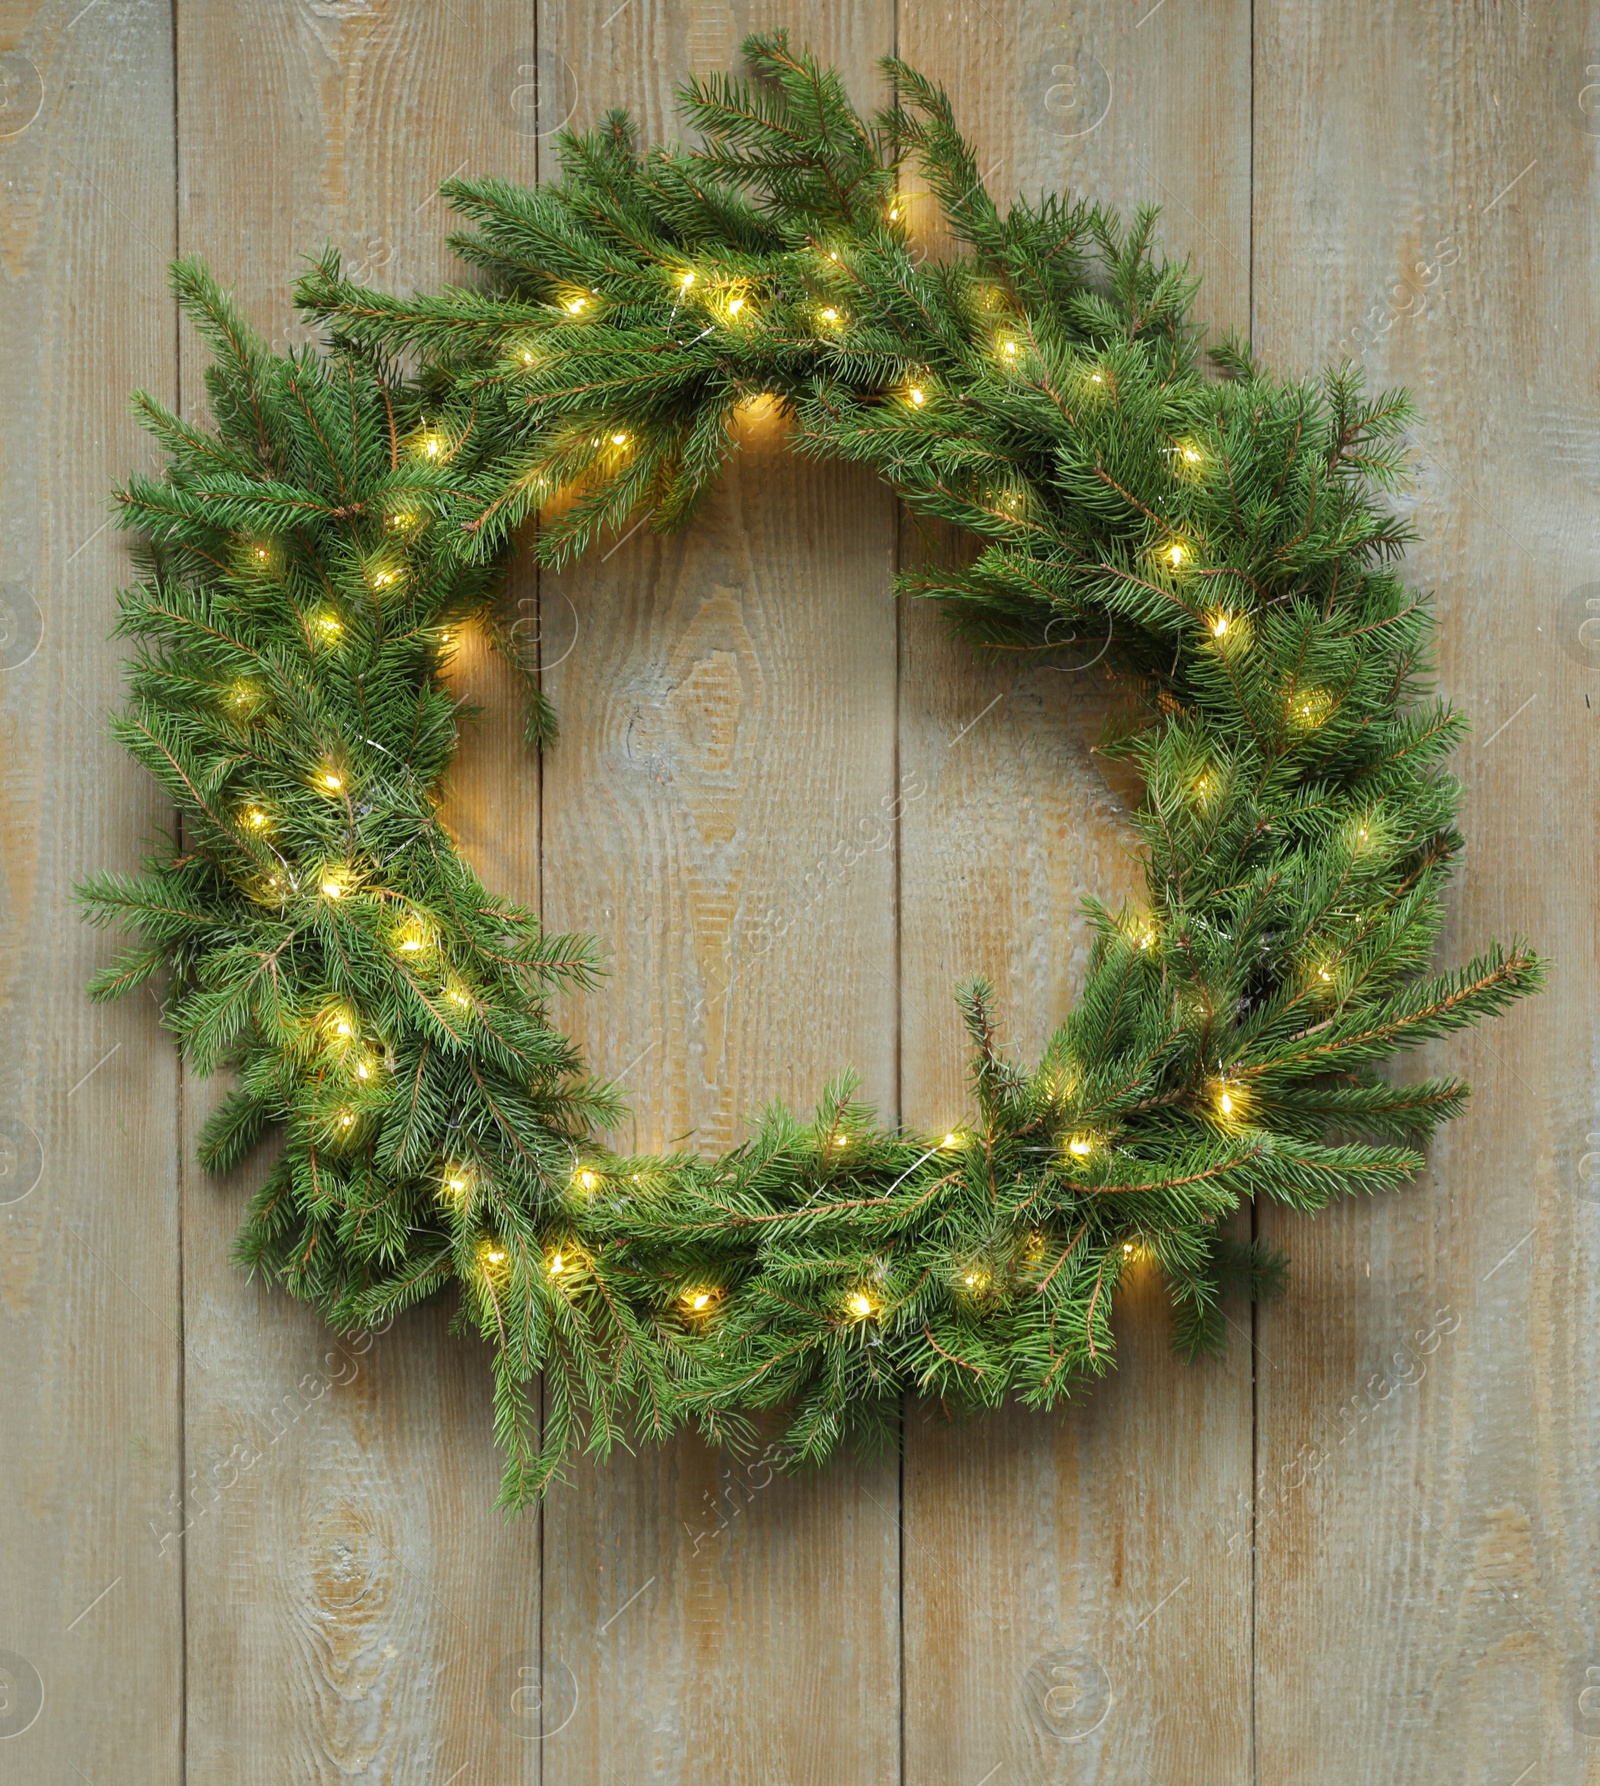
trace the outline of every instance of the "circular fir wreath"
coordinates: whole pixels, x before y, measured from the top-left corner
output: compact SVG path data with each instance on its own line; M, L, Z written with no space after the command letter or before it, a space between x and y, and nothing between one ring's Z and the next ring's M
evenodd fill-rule
M696 79L681 96L701 148L643 150L625 113L562 140L558 183L450 182L475 284L409 300L360 288L327 255L300 283L300 306L330 328L327 349L271 356L199 264L175 268L177 294L211 349L209 432L140 396L168 466L120 491L122 521L141 536L141 580L120 598L133 695L116 733L170 794L182 825L135 876L103 875L83 890L92 914L141 937L91 988L105 999L169 971L168 1019L195 1071L237 1071L200 1144L208 1168L233 1168L275 1127L284 1142L250 1208L237 1256L346 1327L374 1324L456 1282L462 1323L491 1340L505 1505L534 1499L573 1448L695 1425L714 1441L739 1440L764 1408L786 1406L791 1459L891 1437L907 1390L957 1410L1068 1399L1113 1361L1112 1294L1135 1257L1160 1270L1183 1353L1221 1344L1224 1297L1271 1290L1283 1261L1222 1229L1242 1199L1266 1196L1300 1209L1403 1184L1467 1089L1455 1078L1394 1085L1378 1071L1391 1054L1477 1020L1538 985L1540 961L1520 943L1441 978L1429 974L1460 793L1444 769L1464 723L1428 693L1431 609L1394 568L1409 536L1382 498L1404 471L1405 398L1366 396L1352 371L1282 382L1231 340L1199 364L1189 271L1155 255L1153 222L1054 197L997 209L940 90L894 59L890 108L863 119L837 79L775 34L745 44L755 80ZM776 1111L723 1157L624 1156L601 1143L622 1108L547 1016L551 990L594 981L597 947L486 891L438 818L458 721L444 678L459 628L478 621L509 650L499 576L520 534L552 566L645 511L659 530L685 525L731 449L735 407L760 394L781 404L799 451L871 464L913 511L965 529L976 549L899 579L903 592L936 599L978 648L1051 657L1063 636L1111 639L1104 670L1140 696L1142 719L1110 744L1141 776L1147 895L1136 909L1091 908L1097 938L1081 998L1030 1071L999 1050L986 985L959 992L972 1041L971 1114L940 1136L884 1128L838 1079L810 1122ZM911 167L938 203L958 257L925 263L908 242L900 176ZM555 720L528 670L529 740L552 742Z

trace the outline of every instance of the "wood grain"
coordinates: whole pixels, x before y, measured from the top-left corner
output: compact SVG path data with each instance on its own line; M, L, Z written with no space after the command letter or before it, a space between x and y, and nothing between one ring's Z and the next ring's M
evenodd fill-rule
M1353 351L1375 383L1406 382L1422 404L1416 484L1404 504L1421 531L1410 573L1440 596L1443 689L1475 724L1457 767L1466 782L1467 869L1439 955L1448 962L1524 926L1558 965L1550 992L1482 1032L1429 1049L1404 1072L1466 1072L1478 1089L1468 1114L1443 1134L1423 1182L1400 1197L1333 1210L1314 1222L1263 1221L1296 1259L1290 1295L1262 1316L1258 1502L1260 1778L1290 1781L1600 1780L1600 1701L1596 1617L1600 1213L1582 1156L1596 1145L1595 789L1600 687L1580 631L1600 568L1593 530L1596 337L1592 291L1600 146L1579 97L1598 62L1591 9L1570 4L1532 11L1382 4L1354 14L1277 2L1257 8L1256 340L1273 362L1300 367Z
M761 1103L776 1096L808 1106L831 1071L853 1061L869 1095L894 1115L896 1027L893 840L895 623L889 592L895 530L893 503L873 481L847 469L804 465L784 452L780 421L758 409L743 422L740 458L686 537L663 543L643 534L542 585L545 615L576 614L577 643L546 678L565 730L545 759L545 903L550 924L596 929L614 948L612 976L599 993L564 1008L597 1067L624 1080L636 1110L631 1136L644 1148L678 1139L707 1150L728 1145ZM768 1465L735 1466L690 1440L582 1472L546 1511L545 1645L577 1682L577 1714L546 1746L546 1786L606 1779L816 1781L893 1779L898 1769L898 1540L894 1465L773 1483ZM545 6L540 50L584 72L578 119L627 102L654 136L667 132L672 85L693 67L724 64L744 31L778 21L760 8L672 7L636 0L606 25L604 8ZM890 46L887 7L829 4L791 15L795 36L843 67L859 99L877 98L871 61Z
M0 297L6 324L0 363L0 533L5 547L0 573L0 682L0 926L0 1338L6 1361L0 1468L0 1650L0 1778L19 1781L179 1780L182 1661L180 1568L151 1534L181 1476L178 1214L174 1184L176 1071L154 997L94 1008L81 988L119 945L82 924L73 884L104 867L136 868L140 843L164 820L158 792L109 739L104 715L119 698L121 647L109 639L115 587L130 576L126 551L105 513L111 487L154 456L127 413L127 390L140 384L171 401L175 368L164 268L174 237L172 97L164 4L131 0L94 26L74 25L75 4L0 7ZM44 1692L38 1719L21 1731L35 1682Z
M1250 1482L1251 1372L1247 1330L1223 1363L1183 1367L1167 1351L1165 1303L1154 1283L1141 1283L1117 1309L1119 1369L1084 1408L1049 1416L1018 1410L956 1429L913 1415L905 1464L905 1778L961 1786L984 1779L1235 1782L1249 1775L1251 1620L1248 1547L1215 1542L1227 1510ZM1090 892L1115 904L1142 885L1120 794L1102 775L1092 747L1120 693L1100 669L1076 675L976 662L929 610L902 615L900 752L909 792L903 831L901 919L903 1092L909 1119L942 1128L965 1111L963 1038L949 992L956 974L982 973L995 984L1010 1044L1035 1060L1081 983L1090 940L1079 902ZM992 1L951 13L915 12L901 19L901 53L948 87L996 197L1069 189L1123 208L1158 203L1168 252L1193 255L1206 273L1201 313L1217 333L1247 318L1249 134L1248 6L1136 11L1108 4L1076 9L1066 29L1043 8Z
M242 1280L227 1259L244 1187L209 1182L185 1163L184 1224L187 1296L189 1460L201 1483L188 1534L188 1763L196 1781L337 1780L357 1773L391 1781L538 1777L538 1520L508 1525L491 1508L496 1484L486 1354L446 1334L447 1306L426 1308L374 1341L337 1344L313 1314ZM511 1L472 9L427 5L272 4L181 10L177 32L183 249L203 253L268 336L298 339L289 293L299 256L323 240L340 244L357 274L391 290L436 285L445 274L447 215L432 189L461 168L532 178L532 150L496 87L531 54L531 19ZM457 769L450 817L464 846L499 890L537 901L538 774L523 751L509 678L469 639L460 666L462 692L483 705L487 730L470 735ZM202 355L186 336L183 369L185 398L198 403ZM213 1088L191 1087L185 1125L191 1143Z
M1595 782L1600 701L1600 412L1591 290L1600 166L1600 29L1574 0L1543 8L1096 0L1065 15L1032 0L896 9L887 1L260 0L251 6L0 2L0 54L21 53L41 76L34 119L26 66L0 63L0 288L6 297L0 483L6 613L45 618L41 650L0 677L6 1050L0 1056L0 1292L11 1385L0 1457L1 1641L44 1679L42 1717L0 1750L4 1781L542 1780L1265 1783L1600 1782L1599 1458L1600 1138ZM1121 206L1162 204L1164 240L1206 273L1200 313L1290 371L1348 354L1422 397L1412 574L1440 592L1443 684L1476 725L1462 758L1470 857L1441 958L1525 926L1558 967L1543 999L1414 1065L1470 1074L1479 1091L1413 1192L1306 1220L1259 1219L1295 1259L1291 1288L1220 1365L1175 1365L1155 1285L1135 1282L1118 1311L1119 1374L1078 1411L947 1429L910 1414L905 1459L792 1483L689 1442L578 1468L541 1519L495 1516L486 1359L427 1309L371 1341L337 1342L305 1311L238 1278L227 1252L248 1186L203 1180L189 1162L212 1088L180 1083L153 998L96 1011L74 991L112 947L77 921L67 891L86 871L132 864L163 808L104 733L122 652L106 635L126 555L96 514L107 487L154 456L125 417L134 384L199 408L201 355L177 329L161 266L175 248L205 253L271 338L299 340L288 297L300 255L331 239L358 275L400 291L450 274L437 181L454 172L547 175L552 131L626 102L653 139L675 134L671 89L691 69L731 68L744 33L781 24L843 68L859 100L880 98L873 61L892 46L949 85L994 190L1071 187ZM612 944L611 979L561 1014L634 1099L628 1142L724 1147L767 1097L806 1101L846 1061L889 1116L943 1124L963 1109L962 1048L948 990L965 971L995 980L1015 1048L1034 1055L1080 985L1087 943L1078 900L1138 886L1121 799L1091 749L1118 689L1096 678L980 665L888 592L895 562L923 549L869 477L788 457L778 420L752 411L729 480L683 539L631 538L556 579L517 575L564 734L542 763L523 749L512 679L469 637L455 674L483 716L461 751L448 819L490 884Z

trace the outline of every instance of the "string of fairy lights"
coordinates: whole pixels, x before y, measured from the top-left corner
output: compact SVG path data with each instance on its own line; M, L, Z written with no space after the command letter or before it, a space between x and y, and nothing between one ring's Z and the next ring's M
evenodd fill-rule
M447 182L469 282L406 298L360 286L328 251L296 287L303 314L329 327L326 349L274 356L199 262L174 266L179 301L210 349L211 433L139 398L167 466L119 492L154 569L119 599L135 659L119 735L184 815L137 875L102 875L83 890L94 919L143 932L90 988L111 998L171 967L170 1023L197 1072L238 1069L198 1140L206 1168L229 1173L279 1134L235 1255L342 1326L368 1327L455 1283L460 1324L490 1345L505 1506L536 1500L572 1451L697 1425L719 1444L785 1406L787 1456L820 1463L844 1437L886 1441L908 1390L958 1410L1068 1398L1114 1361L1110 1303L1126 1273L1161 1279L1180 1353L1222 1345L1224 1298L1271 1294L1284 1261L1228 1221L1246 1198L1298 1207L1404 1184L1467 1090L1450 1076L1391 1086L1380 1067L1397 1050L1478 1020L1539 983L1533 952L1493 948L1459 976L1424 979L1460 801L1444 767L1460 722L1424 703L1431 618L1394 569L1407 532L1381 494L1403 472L1406 402L1367 399L1352 376L1279 381L1226 341L1203 374L1190 271L1161 257L1153 222L1056 195L1000 207L938 88L895 60L891 109L863 119L838 78L772 32L744 46L758 84L692 83L684 103L702 150L651 149L623 116L563 146L560 178L529 193L497 180ZM1116 911L1086 902L1087 959L1071 1007L1032 1063L1005 1045L987 980L955 989L969 1041L970 1111L937 1133L884 1126L844 1073L807 1119L773 1104L729 1148L629 1154L614 1146L626 1108L551 1019L552 999L596 987L600 946L489 890L464 858L442 812L463 709L451 668L478 629L523 679L529 745L556 737L544 674L495 580L521 545L555 568L602 541L684 526L727 462L775 416L793 423L800 451L872 469L937 536L895 580L1011 665L1062 668L1064 645L1092 645L1130 699L1099 749L1133 767L1144 792L1126 816L1145 848L1145 892ZM956 253L924 269L910 237L909 167L925 175Z
M386 936L399 970L418 985L431 973L430 991L468 1022L476 1012L475 996L468 982L444 958L442 923L347 859L302 868L287 860L272 843L278 818L265 800L251 800L239 812L241 839L268 848L277 866L245 889L250 896L282 904L308 884L329 904L373 903L396 911ZM309 1069L319 1080L331 1063L349 1092L380 1094L394 1054L349 1002L340 1000L319 1013L312 1028L325 1047ZM384 545L363 561L363 582L376 601L398 595L414 576L407 550L424 538L429 518L407 507L383 516ZM716 326L747 328L759 322L761 310L747 285L721 283L697 267L673 272L673 310L698 302ZM1244 1077L1221 1073L1196 1091L1192 1103L1209 1121L1229 1131L1242 1132L1248 1125L1249 1097ZM1242 609L1215 606L1192 609L1206 644L1230 655L1251 649L1253 616ZM565 1230L546 1241L543 1270L551 1284L571 1295L580 1292L591 1256L580 1240ZM437 1198L457 1221L470 1221L481 1178L477 1167L445 1159L438 1169ZM1058 1143L1067 1179L1114 1152L1113 1135L1073 1128ZM341 1094L325 1124L325 1138L350 1148L363 1142L365 1117L381 1107L381 1095L356 1106ZM1326 722L1338 703L1327 689L1291 687L1284 694L1286 724L1312 728ZM1172 584L1199 563L1198 543L1184 532L1153 541L1147 555ZM729 1287L707 1280L675 1292L679 1314L701 1327L728 1306ZM1175 482L1194 482L1206 476L1210 458L1202 441L1182 436L1165 448ZM307 766L306 783L331 801L351 801L350 765L326 757ZM841 1294L836 1315L847 1323L870 1323L883 1315L883 1302L871 1284L857 1284ZM921 370L881 394L918 412L939 401L940 388L930 372ZM337 653L346 647L346 622L333 607L308 615L308 641L318 650ZM426 424L410 439L408 451L429 467L448 463L455 445L445 428ZM281 541L242 539L241 560L257 575L281 578L285 568ZM1003 322L992 333L993 358L1009 373L1020 374L1027 361L1026 336ZM605 1193L612 1177L603 1160L576 1163L569 1188L580 1204ZM1163 946L1157 914L1145 911L1127 918L1128 942L1141 955L1159 958ZM486 1231L475 1248L478 1271L491 1285L503 1277L511 1260L506 1242ZM1115 400L1115 384L1107 367L1088 357L1079 371L1080 390L1091 400ZM957 1257L952 1263L954 1282L981 1301L993 1282L991 1267ZM605 310L599 291L571 291L558 301L567 319L594 320ZM635 445L632 429L620 423L590 435L590 446L620 459ZM241 680L224 697L234 715L248 725L262 703L261 691ZM952 1128L888 1189L892 1190L937 1155L957 1152L970 1144L966 1132ZM850 315L837 300L813 306L818 331L833 336L848 332ZM1221 772L1206 767L1195 774L1189 795L1200 808L1216 799ZM988 491L987 502L995 513L1030 506L1030 490ZM1334 963L1320 960L1309 970L1311 986L1329 994L1338 990ZM1018 1261L1025 1271L1042 1258L1042 1235L1028 1231ZM540 365L539 349L524 339L510 349L522 370ZM827 1138L832 1151L846 1151L853 1137L841 1131ZM1133 1238L1119 1244L1125 1261L1138 1257L1140 1244ZM448 628L433 633L441 650L452 640ZM1369 827L1356 826L1360 845L1370 841ZM830 248L825 260L837 268L840 253Z

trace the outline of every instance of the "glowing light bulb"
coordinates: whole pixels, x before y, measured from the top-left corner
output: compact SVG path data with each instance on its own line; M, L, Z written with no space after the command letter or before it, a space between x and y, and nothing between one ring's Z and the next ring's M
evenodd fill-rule
M1156 939L1153 931L1148 931L1141 937L1138 945L1141 951L1148 951L1154 944Z
M365 1081L369 1076L369 1069L364 1063L357 1066L357 1077Z
M258 545L254 551L254 555L257 561L261 563L267 562L269 555L267 547Z
M835 1134L832 1138L832 1144L839 1148L846 1148L850 1143L850 1138L847 1132L841 1131Z
M1201 455L1197 450L1190 446L1186 446L1182 448L1182 455L1186 462L1195 463L1200 461Z
M912 387L909 392L911 402L916 406L922 406L926 401L924 389L917 387Z
M848 1298L847 1305L851 1313L858 1318L867 1318L873 1313L873 1304L871 1300L865 1293L859 1291L854 1293Z
M830 260L837 262L839 258L837 251L830 251L829 256Z
M437 458L441 451L442 443L436 435L430 435L425 437L422 443L422 450L427 458Z
M821 314L824 320L830 323L835 323L838 319L838 311L831 307L823 310Z
M741 297L736 297L729 301L728 309L730 316L737 316L744 306L745 300Z
M386 516L386 526L392 531L403 532L408 530L415 525L417 518L415 514L407 512L400 512Z
M335 1033L342 1038L348 1038L353 1033L351 1023L346 1019L340 1018L335 1025Z
M1002 352L1009 357L1015 357L1017 350L1017 344L1013 341L1008 340L1003 345Z
M248 820L251 826L256 829L264 828L267 821L265 813L258 809L252 809L248 815Z
M1369 834L1366 828L1360 828L1358 834L1361 840L1367 841Z
M690 270L685 272L681 275L680 282L682 288L686 290L694 284L696 277L694 271Z
M1322 981L1331 983L1332 977L1331 973L1328 968L1323 967L1319 969L1319 977Z
M1210 628L1213 635L1220 638L1228 633L1229 623L1228 615L1220 614L1213 618Z
M1072 1137L1068 1143L1068 1151L1071 1155L1082 1158L1091 1154L1093 1150L1093 1142L1091 1138L1082 1135Z
M1097 385L1103 383L1103 379L1101 375L1097 373L1092 375L1091 376L1091 381Z
M577 1182L584 1191L591 1192L596 1189L600 1182L599 1177L592 1170L584 1169L577 1174Z
M348 1127L353 1125L354 1119L352 1114L346 1112L341 1115L340 1121L341 1127Z
M614 446L621 446L627 444L629 436L624 432L616 432L611 435L611 441Z
M400 947L403 952L411 953L420 951L423 945L417 938L407 938L401 942Z
M1135 1248L1133 1242L1125 1242L1123 1246L1123 1251L1124 1257L1130 1257L1134 1254Z
M582 295L569 300L565 307L570 314L578 314L586 305L587 301Z
M689 1305L692 1311L701 1312L710 1305L711 1297L708 1291L699 1291L691 1294L688 1298Z
M330 639L337 637L342 631L342 623L332 615L325 614L319 616L316 623L322 632Z
M1221 1113L1226 1116L1232 1115L1234 1111L1234 1102L1229 1091L1225 1089L1220 1092L1218 1100L1218 1106Z
M446 1181L447 1187L450 1191L458 1195L464 1193L466 1186L466 1181L459 1177L451 1177Z
M496 1248L491 1248L485 1251L485 1259L490 1264L498 1264L504 1262L506 1254L503 1250Z
M1186 553L1181 543L1173 543L1168 549L1165 555L1170 565L1175 568L1181 566L1185 559Z
M953 1131L948 1133L943 1137L942 1146L947 1149L960 1145L961 1137L959 1133Z
M522 362L525 366L532 366L534 362L534 355L531 350L524 350L521 356Z
M320 888L321 893L330 900L336 900L342 896L343 889L339 882L331 878L322 882Z
M566 1267L562 1252L558 1249L552 1255L549 1261L548 1268L549 1275L556 1276L562 1274Z
M899 213L898 207L889 209L888 216L890 221L894 221L898 219Z

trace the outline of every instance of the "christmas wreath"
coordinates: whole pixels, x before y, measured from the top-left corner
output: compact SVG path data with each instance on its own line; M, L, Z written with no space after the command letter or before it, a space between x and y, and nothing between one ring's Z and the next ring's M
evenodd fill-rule
M892 105L864 119L837 79L775 34L746 44L754 80L696 79L682 94L699 149L642 148L626 113L562 140L562 178L535 191L494 180L450 182L473 284L407 299L361 288L326 255L297 292L327 347L272 356L199 264L177 265L176 291L211 349L209 431L139 396L168 464L118 493L141 563L119 624L133 643L130 703L116 734L169 792L181 825L134 876L102 875L84 890L93 917L140 933L91 990L109 999L167 970L169 1021L196 1072L237 1072L200 1143L204 1165L225 1172L276 1130L283 1143L249 1209L237 1256L346 1328L373 1324L455 1283L461 1323L491 1340L506 1505L534 1499L573 1448L693 1425L723 1443L781 1404L791 1460L892 1436L907 1390L957 1410L1068 1399L1113 1362L1112 1296L1132 1260L1160 1271L1183 1353L1221 1345L1224 1298L1271 1290L1283 1261L1225 1228L1242 1199L1266 1196L1299 1209L1403 1184L1467 1088L1456 1078L1394 1084L1379 1071L1393 1053L1473 1022L1537 986L1541 963L1520 942L1440 978L1429 973L1460 793L1443 768L1465 727L1429 690L1430 606L1395 570L1409 533L1383 500L1404 469L1405 398L1367 395L1349 370L1304 383L1269 376L1236 340L1199 355L1190 272L1154 252L1153 222L1054 197L998 209L938 87L891 59ZM480 623L510 650L500 574L519 538L548 566L637 521L683 527L733 447L733 412L758 395L781 405L798 450L872 464L911 510L963 529L971 548L900 579L903 593L936 600L978 649L1052 659L1100 638L1140 717L1105 744L1142 777L1146 896L1135 909L1092 908L1097 940L1081 998L1031 1070L998 1047L988 986L959 991L972 1041L971 1111L937 1136L882 1127L841 1077L808 1122L778 1108L724 1156L623 1155L603 1144L623 1106L548 1019L551 989L594 981L598 948L487 892L438 818L458 725L445 674L460 628ZM901 179L910 168L937 202L959 257L925 261L908 241ZM556 721L528 668L529 740L550 746Z

